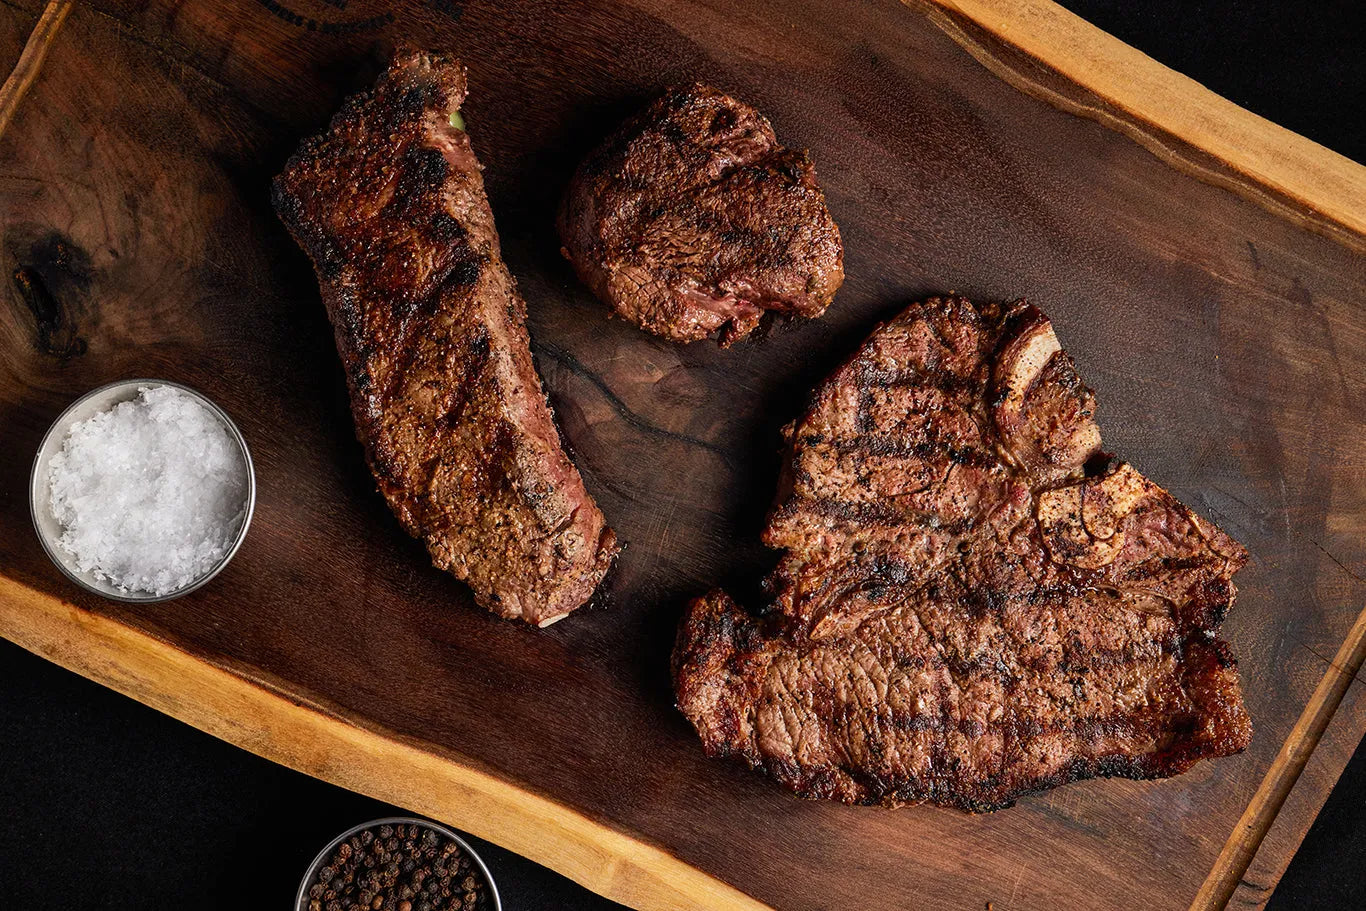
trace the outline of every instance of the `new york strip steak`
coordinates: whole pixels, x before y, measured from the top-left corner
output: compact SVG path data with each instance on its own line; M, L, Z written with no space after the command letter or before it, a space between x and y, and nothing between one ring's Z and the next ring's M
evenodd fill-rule
M953 298L918 303L873 333L858 352L817 390L810 412L786 430L792 453L764 539L784 554L765 584L771 601L763 615L750 614L720 590L692 603L679 632L673 659L677 701L711 755L737 757L804 796L892 806L926 801L978 811L1002 808L1028 792L1094 776L1153 778L1179 774L1198 760L1239 752L1252 736L1233 657L1215 632L1235 596L1231 575L1247 561L1244 548L1126 464L1101 451L1094 402L1042 313L1023 302L1002 309Z
M502 616L545 626L581 606L592 594L617 552L615 538L563 448L530 353L523 300L503 261L480 170L458 111L466 95L465 69L452 57L400 51L372 91L347 99L324 134L305 140L273 185L275 209L314 265L348 379L356 429L379 487L406 531L425 541L435 565L468 582L479 604Z

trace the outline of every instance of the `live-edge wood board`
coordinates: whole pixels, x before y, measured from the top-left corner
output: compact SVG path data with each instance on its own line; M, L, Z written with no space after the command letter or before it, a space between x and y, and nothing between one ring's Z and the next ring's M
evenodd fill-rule
M1353 625L1366 598L1366 177L1362 168L1232 106L1042 0L827 4L805 0L377 3L366 0L94 0L87 4L0 3L0 54L17 68L0 93L0 240L7 275L0 326L0 635L271 760L446 820L548 864L604 894L640 908L1060 909L1261 906L1366 728L1358 671L1366 625ZM1099 398L1106 444L1240 539L1253 555L1225 630L1239 658L1256 734L1250 750L1166 782L1092 781L1023 800L1014 810L978 817L925 807L890 812L799 801L739 767L707 761L670 697L666 656L684 599L721 582L744 592L772 560L756 537L776 480L778 428L798 412L804 395L875 323L915 298L949 290L998 301L1025 295L1044 307ZM352 432L340 369L310 269L268 209L267 183L296 143L370 78L397 39L456 51L472 71L466 121L485 170L507 257L528 299L536 356L576 461L627 547L599 605L541 632L476 612L461 584L431 569L376 495ZM731 350L661 343L604 314L559 259L551 212L575 163L618 119L663 86L701 77L764 109L786 142L810 149L846 242L848 281L826 318L785 326ZM232 413L253 447L260 487L256 518L242 552L214 583L182 600L135 608L76 592L45 560L28 524L26 470L43 430L72 397L107 380L148 375L189 382Z

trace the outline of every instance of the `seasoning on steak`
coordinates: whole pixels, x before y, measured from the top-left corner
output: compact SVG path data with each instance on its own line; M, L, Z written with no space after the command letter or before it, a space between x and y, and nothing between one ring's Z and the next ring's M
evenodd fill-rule
M1094 402L1042 313L1024 302L1003 309L952 298L919 303L876 331L853 357L817 390L810 412L786 430L792 454L764 540L785 553L767 582L772 601L765 617L748 613L720 590L690 605L673 653L677 700L711 756L737 756L803 796L889 806L928 801L979 812L1008 806L1021 794L1093 776L1153 778L1178 774L1199 760L1239 752L1251 736L1233 657L1215 632L1235 596L1231 575L1247 560L1244 548L1126 464L1101 451Z
M379 487L406 531L425 540L435 565L468 582L480 604L499 615L545 626L584 604L617 553L615 538L563 448L530 354L523 301L503 260L481 174L458 110L466 95L465 69L452 57L403 50L370 91L347 99L324 134L305 140L272 187L276 211L313 261L348 379L356 428Z
M751 107L701 83L667 93L612 136L582 164L571 184L558 217L563 252L592 291L626 318L650 332L681 343L701 339L719 330L724 347L752 332L765 309L815 318L825 311L843 280L842 245L807 154L780 147L769 122Z

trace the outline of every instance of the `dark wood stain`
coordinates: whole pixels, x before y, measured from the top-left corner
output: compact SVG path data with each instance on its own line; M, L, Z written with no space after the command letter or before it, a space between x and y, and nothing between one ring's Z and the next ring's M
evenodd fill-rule
M0 244L14 279L0 309L1 572L222 664L278 681L294 695L451 753L666 849L777 908L1114 907L1186 907L1326 667L1366 596L1366 266L1358 249L1274 214L1220 180L1200 181L1094 119L1058 109L992 75L923 11L883 0L836 8L809 0L561 2L373 3L94 0L75 9L0 144ZM772 564L756 537L777 480L778 429L800 412L808 391L880 321L914 298L947 290L998 302L1025 296L1044 308L1099 399L1106 444L1245 543L1253 556L1225 629L1240 661L1256 735L1250 750L1166 783L1092 782L1063 788L987 818L922 807L892 812L801 802L741 769L707 760L671 700L666 659L683 600L718 583L742 586ZM370 76L388 44L403 38L456 51L472 71L466 122L485 171L508 262L527 299L538 359L569 446L626 548L598 608L539 632L489 618L404 535L376 492L352 433L340 364L309 267L270 212L267 183L296 144ZM786 144L810 149L846 243L848 280L827 315L721 351L709 342L678 348L610 318L558 257L553 208L580 156L644 97L694 77L714 83L763 109ZM172 603L130 608L77 594L45 559L28 524L25 470L47 425L70 399L103 381L155 375L203 389L237 419L256 457L260 498L251 534L233 564L208 588ZM1348 696L1323 743L1334 769L1310 769L1247 876L1251 884L1274 884L1366 724L1366 703ZM40 5L0 6L5 46L18 48ZM1097 101L1022 61L1021 70L1082 106ZM59 231L66 255L33 246Z
M59 360L65 360L85 353L86 341L79 336L78 316L91 283L89 256L59 232L50 231L33 240L25 240L20 228L8 234L10 256L16 265L12 273L13 287L32 316L35 336L34 343L39 350Z

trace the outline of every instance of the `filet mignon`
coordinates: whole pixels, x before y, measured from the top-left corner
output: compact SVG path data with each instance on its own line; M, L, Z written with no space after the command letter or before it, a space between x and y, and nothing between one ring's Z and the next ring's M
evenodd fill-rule
M808 155L779 146L770 123L751 107L701 83L667 93L607 140L577 171L562 205L558 223L564 253L585 283L616 312L650 332L678 342L697 341L719 330L723 347L752 332L766 309L813 318L826 310L843 279L842 245Z

